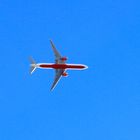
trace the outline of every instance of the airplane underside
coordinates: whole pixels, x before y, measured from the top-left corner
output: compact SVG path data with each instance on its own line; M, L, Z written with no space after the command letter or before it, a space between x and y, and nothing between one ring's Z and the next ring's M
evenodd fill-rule
M36 68L49 69L55 69L55 77L53 83L51 87L51 91L53 90L62 76L66 77L69 75L66 72L67 69L75 70L79 70L86 69L87 67L86 65L78 64L66 64L67 58L68 57L62 57L60 53L57 50L54 45L52 41L50 41L52 48L52 49L54 53L55 59L55 63L36 63L32 58L31 56L30 59L30 63L31 61L30 68L30 73L32 74L35 70Z
M79 70L84 69L87 67L83 65L79 65L67 64L39 64L38 66L41 68L47 68L60 69L78 69Z

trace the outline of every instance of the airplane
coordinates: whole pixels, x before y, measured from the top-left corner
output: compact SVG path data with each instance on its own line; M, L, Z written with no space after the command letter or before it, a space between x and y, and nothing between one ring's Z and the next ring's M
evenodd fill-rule
M55 63L36 63L32 57L30 57L30 63L31 61L30 68L30 74L32 74L35 70L36 68L47 69L54 69L55 71L55 77L53 83L51 87L51 91L53 90L62 76L65 77L69 76L67 75L69 74L65 72L70 69L71 70L81 70L89 68L85 65L79 64L66 64L67 58L68 57L62 57L60 53L57 50L55 46L51 40L50 39L51 46L54 53L55 59Z

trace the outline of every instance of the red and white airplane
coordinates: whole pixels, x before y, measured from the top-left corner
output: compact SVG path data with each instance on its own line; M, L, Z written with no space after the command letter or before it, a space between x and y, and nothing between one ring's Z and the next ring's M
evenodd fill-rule
M85 65L79 64L67 64L65 63L67 59L67 57L62 57L55 47L52 41L50 40L51 45L55 56L55 63L35 63L35 61L30 57L31 64L30 65L30 73L32 74L36 68L47 69L55 69L55 76L54 81L51 87L51 91L53 90L62 76L65 77L69 76L68 75L68 73L66 73L66 70L70 69L73 70L80 70L89 68Z

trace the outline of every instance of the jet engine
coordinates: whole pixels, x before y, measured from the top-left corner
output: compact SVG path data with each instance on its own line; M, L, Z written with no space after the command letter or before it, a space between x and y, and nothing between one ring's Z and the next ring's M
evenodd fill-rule
M63 61L65 61L69 58L65 57L62 57L61 60Z
M68 75L69 74L64 72L62 75L62 76L67 77Z

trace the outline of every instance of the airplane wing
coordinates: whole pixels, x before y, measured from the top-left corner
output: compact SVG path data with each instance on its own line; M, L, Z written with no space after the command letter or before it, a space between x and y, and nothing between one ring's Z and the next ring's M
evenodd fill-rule
M60 59L61 61L61 55L60 54L55 47L55 46L51 40L50 41L51 45L55 56L55 62L57 63L61 63Z
M63 69L58 69L56 70L55 71L55 78L51 88L51 91L54 89L61 77L65 70Z

